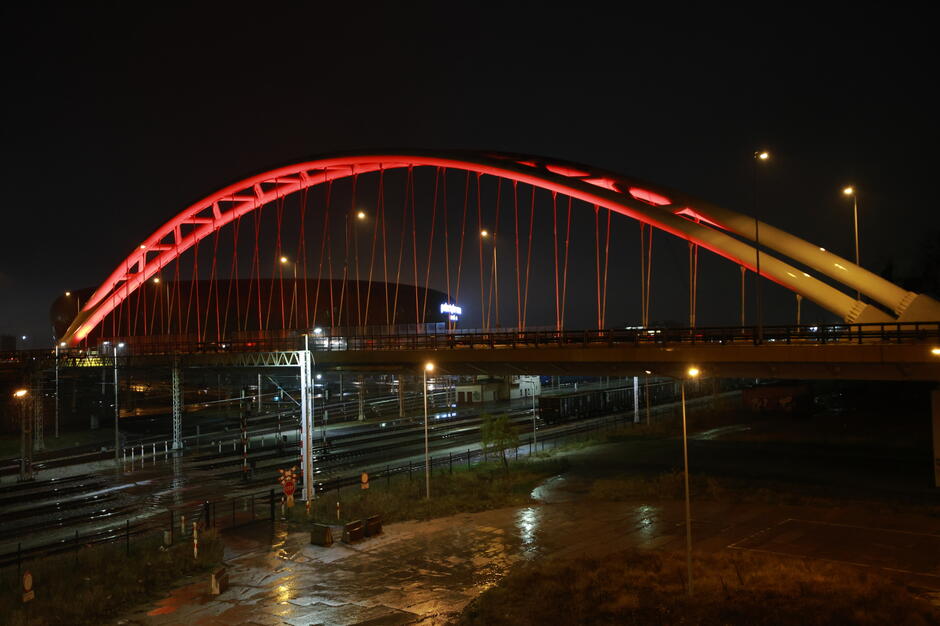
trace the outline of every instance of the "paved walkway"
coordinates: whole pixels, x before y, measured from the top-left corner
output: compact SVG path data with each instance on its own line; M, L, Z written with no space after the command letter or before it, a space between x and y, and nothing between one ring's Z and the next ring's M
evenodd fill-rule
M447 623L472 599L499 580L514 563L539 555L562 558L605 553L630 547L684 549L683 503L599 502L587 499L582 492L588 478L575 474L554 478L534 492L538 501L532 505L388 526L382 536L350 546L340 543L328 548L309 545L307 535L264 526L226 536L231 588L219 597L208 597L205 579L176 590L164 600L144 608L118 622L126 624L368 624ZM693 538L697 550L752 550L875 567L922 589L940 591L940 531L935 517L891 514L877 515L851 507L796 507L705 503L693 503Z

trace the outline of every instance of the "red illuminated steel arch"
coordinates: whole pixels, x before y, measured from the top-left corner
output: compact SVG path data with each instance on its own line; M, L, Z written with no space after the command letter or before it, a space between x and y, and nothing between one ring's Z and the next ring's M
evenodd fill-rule
M696 200L683 194L588 167L535 157L492 153L405 151L343 154L323 157L271 170L227 186L183 210L142 242L96 290L61 339L72 344L80 342L114 309L145 282L195 244L241 216L285 196L316 185L354 175L406 167L430 166L461 170L505 178L569 196L625 215L702 246L753 271L757 265L755 248L721 230L725 229L752 240L756 224L752 218ZM761 246L779 251L801 263L871 297L901 319L913 320L909 313L915 310L922 321L940 319L940 303L921 295L908 292L850 262L773 227L760 224ZM761 253L761 274L851 322L894 321L891 316L854 298L767 253Z

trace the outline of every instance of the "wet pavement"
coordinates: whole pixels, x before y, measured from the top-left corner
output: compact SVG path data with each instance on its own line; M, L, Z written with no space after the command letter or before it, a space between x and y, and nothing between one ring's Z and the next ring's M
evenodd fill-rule
M587 498L585 488L591 476L575 471L550 480L532 493L537 500L531 505L387 526L383 535L350 546L339 542L328 548L309 545L309 536L266 524L225 536L231 588L218 597L209 596L206 577L178 589L161 601L141 608L116 623L131 624L410 624L434 624L451 622L469 601L500 580L515 563L534 557L571 558L634 547L644 549L685 549L682 502L601 502ZM705 502L693 504L693 540L697 550L751 550L874 567L923 590L940 590L940 534L935 516L892 513L877 514L854 507L778 506Z

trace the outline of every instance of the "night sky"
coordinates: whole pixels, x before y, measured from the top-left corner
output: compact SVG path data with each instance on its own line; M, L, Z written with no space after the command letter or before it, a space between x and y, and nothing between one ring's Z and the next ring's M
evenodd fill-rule
M3 227L0 245L0 334L31 335L33 346L50 344L49 305L64 291L98 284L141 239L191 202L230 182L274 166L336 150L393 147L483 149L547 155L588 164L678 188L741 212L752 213L751 155L757 147L772 150L773 158L763 175L759 218L850 258L852 254L851 205L839 193L847 182L859 187L862 264L878 273L891 261L902 274L914 261L919 246L940 224L934 202L937 142L936 51L924 16L883 8L868 13L846 3L844 16L827 19L781 5L761 18L709 11L681 15L677 4L669 14L579 12L571 2L564 11L519 3L510 11L476 5L372 8L357 3L350 12L257 3L251 11L237 12L230 5L201 9L140 8L134 3L99 4L97 8L17 8L3 7ZM783 294L770 295L769 321L790 321L781 311ZM730 303L725 322L735 323L736 303Z

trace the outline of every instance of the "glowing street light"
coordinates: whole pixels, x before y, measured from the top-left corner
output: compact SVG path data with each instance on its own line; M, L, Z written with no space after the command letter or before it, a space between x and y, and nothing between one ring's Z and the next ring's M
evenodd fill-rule
M691 518L690 499L687 430L686 403L685 390L685 379L683 378L680 383L682 423L684 467L686 532L688 593L691 596L693 592L691 554L692 547L691 530ZM689 366L686 373L689 379L696 379L700 373L700 369L695 366Z
M434 362L429 362L425 364L423 371L423 388L424 410L424 458L426 485L426 499L430 499L429 447L428 426L428 392L427 377L428 373L434 371L435 367Z
M858 224L857 197L856 189L852 186L848 186L843 189L843 195L852 197L853 201L854 239L855 237L855 261L856 265L860 265L859 245ZM857 300L861 300L860 292L861 291L857 290Z
M287 257L283 256L281 256L280 259L279 258L281 264L287 264L289 261Z
M21 448L19 481L31 480L33 478L32 459L32 435L29 422L27 397L29 393L28 389L23 388L16 390L13 394L13 398L19 402Z
M754 212L755 234L756 270L757 322L757 337L759 342L762 342L763 334L762 303L760 261L759 222L757 215L758 211L758 169L757 164L763 162L767 162L770 157L769 151L764 150L754 152ZM744 308L743 287L743 272L742 275L742 327L743 325L743 312Z
M360 210L357 213L357 219L362 220L364 220L366 218L366 214L364 211Z
M940 347L933 347L931 350L931 354L935 356L940 356Z
M480 236L483 238L485 238L489 236L489 234L487 230L484 229L480 231Z

